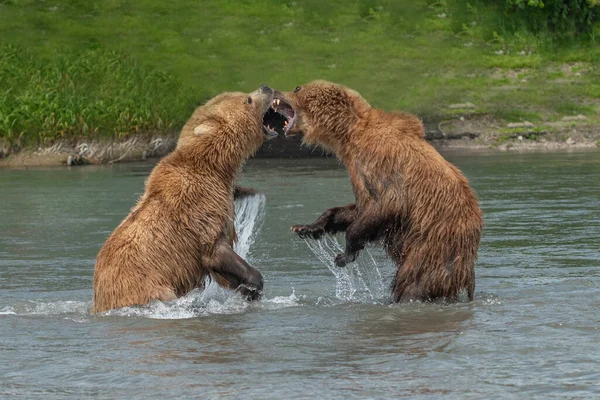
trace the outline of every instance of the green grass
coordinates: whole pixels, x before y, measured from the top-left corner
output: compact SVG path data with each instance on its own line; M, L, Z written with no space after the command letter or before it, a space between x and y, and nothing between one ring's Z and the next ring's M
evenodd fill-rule
M0 47L0 90L4 95L0 105L0 130L11 143L30 144L80 136L104 136L116 139L131 134L158 130L163 131L173 130L183 122L181 111L187 108L189 100L182 91L180 82L172 76L162 72L146 70L122 55L103 50L87 50L80 53L58 53L52 63L44 63L19 47L4 45Z
M551 120L566 114L597 115L600 95L600 47L593 42L577 42L568 47L551 46L543 37L521 32L494 34L486 23L494 11L480 8L459 15L459 10L445 1L340 1L219 0L166 2L161 0L106 0L99 2L84 0L0 0L0 136L12 144L36 143L85 136L121 138L127 135L179 129L195 106L223 91L252 91L263 82L284 91L314 79L329 79L355 88L375 106L387 109L404 109L430 119L451 117L458 112L447 107L452 103L472 102L477 108L468 112L485 113L512 120L526 119Z

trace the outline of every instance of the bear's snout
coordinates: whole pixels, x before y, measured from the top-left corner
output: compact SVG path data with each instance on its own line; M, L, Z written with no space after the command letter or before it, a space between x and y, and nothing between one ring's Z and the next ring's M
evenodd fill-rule
M267 84L263 83L260 86L260 90L262 93L271 94L273 93L273 89L270 88Z

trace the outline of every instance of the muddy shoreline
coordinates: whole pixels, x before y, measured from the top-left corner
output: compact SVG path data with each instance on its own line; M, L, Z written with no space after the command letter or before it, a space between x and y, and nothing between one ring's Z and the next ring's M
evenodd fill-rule
M481 152L515 152L581 150L600 150L600 123L591 122L577 116L566 118L558 122L534 125L528 122L510 123L495 120L487 116L468 118L461 117L452 120L424 122L426 130L426 139L440 151ZM70 166L92 164L110 164L124 162L136 162L163 157L175 148L177 135L152 136L142 135L120 142L78 140L80 141L63 142L41 147L12 150L0 144L0 167ZM256 154L255 158L320 157L328 156L323 150L302 145L299 137L287 138L280 137L266 143Z

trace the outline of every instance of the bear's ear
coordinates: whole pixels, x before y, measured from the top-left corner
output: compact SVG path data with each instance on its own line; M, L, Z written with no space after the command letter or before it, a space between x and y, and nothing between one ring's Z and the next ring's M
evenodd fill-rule
M215 121L208 120L204 121L194 128L194 135L198 136L203 135L212 131L218 128L217 124L218 125Z

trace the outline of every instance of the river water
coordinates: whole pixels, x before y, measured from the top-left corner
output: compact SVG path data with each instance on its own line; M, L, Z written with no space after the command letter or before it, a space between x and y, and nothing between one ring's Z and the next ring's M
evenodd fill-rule
M29 399L100 398L199 398L328 399L405 397L414 399L571 398L600 398L600 153L594 152L538 154L446 154L464 172L479 196L486 223L476 269L477 283L474 302L447 304L388 304L392 267L377 247L361 254L359 262L342 271L331 267L338 241L333 238L308 243L290 234L292 224L311 222L326 208L353 201L347 173L332 159L274 160L251 160L239 180L264 194L238 205L239 252L264 273L265 289L263 301L249 304L237 295L210 284L204 292L193 292L176 301L115 310L102 315L90 315L94 259L104 240L126 215L140 194L152 164L49 169L0 170L0 398L20 397Z

